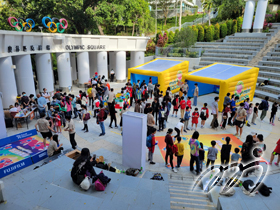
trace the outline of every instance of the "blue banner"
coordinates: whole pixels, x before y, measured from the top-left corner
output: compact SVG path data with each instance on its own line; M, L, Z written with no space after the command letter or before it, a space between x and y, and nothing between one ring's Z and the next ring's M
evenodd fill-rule
M40 153L37 153L37 154L31 157L34 164L48 157L47 152L47 150L44 151Z
M0 140L0 147L5 145L10 144L14 142L22 139L27 138L34 135L37 135L37 133L36 129L34 129L21 133L11 136L1 139Z
M0 178L4 177L17 171L29 166L33 164L31 158L27 158L23 160L22 160L8 166L1 169L0 170Z

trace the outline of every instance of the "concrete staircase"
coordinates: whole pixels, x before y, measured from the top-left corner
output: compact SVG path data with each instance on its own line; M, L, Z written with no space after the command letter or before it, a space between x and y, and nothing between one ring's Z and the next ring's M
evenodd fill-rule
M216 210L216 208L213 204L209 199L207 194L202 191L204 190L196 189L193 191L191 190L194 182L194 178L192 177L183 177L175 176L171 175L169 179L170 204L171 209L175 209L196 210L200 210L204 209L211 210Z
M216 62L223 63L235 64L240 65L248 65L251 60L264 48L274 35L276 35L280 28L280 24L273 24L272 28L271 28L269 33L237 33L232 36L227 36L223 42L198 42L195 44L195 48L201 48L205 51L201 58L200 62L198 66L194 66L194 69L198 69ZM280 48L278 52L279 60L280 62Z

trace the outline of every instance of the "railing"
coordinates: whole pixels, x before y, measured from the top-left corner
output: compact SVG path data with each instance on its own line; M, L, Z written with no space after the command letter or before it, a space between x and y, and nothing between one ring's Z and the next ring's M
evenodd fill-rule
M182 28L189 26L190 26L202 23L202 24L208 22L209 18L209 15L207 14L205 14L202 18L198 18L196 19L192 22L186 22L181 25ZM217 17L218 13L218 11L214 14L213 10L210 15L210 18L210 19L215 18ZM168 29L168 32L173 31L174 33L176 29L179 29L179 27L170 27L172 28Z
M156 45L155 54L156 56L167 57L182 57L197 58L201 57L203 53L202 48L188 48L172 47L157 47Z

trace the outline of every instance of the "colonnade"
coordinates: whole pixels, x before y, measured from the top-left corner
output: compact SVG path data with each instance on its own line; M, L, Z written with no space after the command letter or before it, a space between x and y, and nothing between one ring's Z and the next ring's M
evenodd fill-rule
M254 14L255 13L255 17L253 27L253 32L257 32L258 33L262 32L264 22L266 13L267 6L268 4L268 0L247 0L246 3L243 21L242 28L242 32L249 32L252 26ZM255 7L257 1L257 3L256 14L255 11Z
M78 81L78 84L83 84L88 82L89 78L93 76L95 72L108 78L108 73L112 68L115 72L115 77L117 81L126 81L126 52L124 51L109 52L109 59L106 51L90 52L84 51L86 52L68 53L65 52L61 53L56 53L57 63L57 68L59 87L67 89L72 85L73 81ZM31 58L31 54L26 54L22 55L10 56L0 58L0 91L3 95L2 100L4 109L15 103L16 95L26 91L27 95L32 94L36 94L33 72ZM50 92L54 91L54 80L52 58L50 53L39 53L35 55L36 70L38 83L38 88L41 93L45 87L49 93ZM131 53L131 66L136 66L144 63L144 52L140 51L132 52ZM108 67L108 58L109 60L109 70Z

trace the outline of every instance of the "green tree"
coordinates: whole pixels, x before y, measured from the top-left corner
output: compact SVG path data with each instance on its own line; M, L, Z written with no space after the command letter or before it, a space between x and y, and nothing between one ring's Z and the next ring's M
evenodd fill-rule
M245 7L246 2L243 0L219 0L219 6L220 4L218 16L221 20L231 19L235 19L240 16L244 13Z
M211 10L214 6L214 1L212 0L205 0L203 3L203 9L207 11L209 18L209 27L211 24L211 22L210 18Z
M233 20L232 30L232 34L237 33L237 20Z
M214 39L215 40L221 39L220 38L220 27L219 23L216 23L215 26Z
M198 38L198 30L195 24L194 26L193 24L192 29L195 33L196 37L196 41Z
M214 38L215 30L214 25L211 24L210 26L211 34L211 38L213 42Z
M173 4L172 1L173 0L158 0L158 7L162 10L164 18L164 25L166 25L167 17L168 17L169 7Z
M195 44L196 40L196 36L194 31L191 28L187 27L186 28L182 28L178 34L178 35L175 41L175 46L177 47L181 47L188 48Z
M168 37L168 43L173 44L174 42L174 35L175 35L173 31L170 31Z
M197 26L198 30L198 40L199 42L203 42L204 40L204 28L200 25Z
M174 38L174 42L176 40L179 33L179 30L177 28L175 31Z
M212 36L211 27L209 26L204 26L205 36L205 41L207 42L211 42L213 40Z
M224 23L222 23L220 29L221 29L221 33L219 34L221 34L221 38L224 38L227 34L227 25L224 21Z

